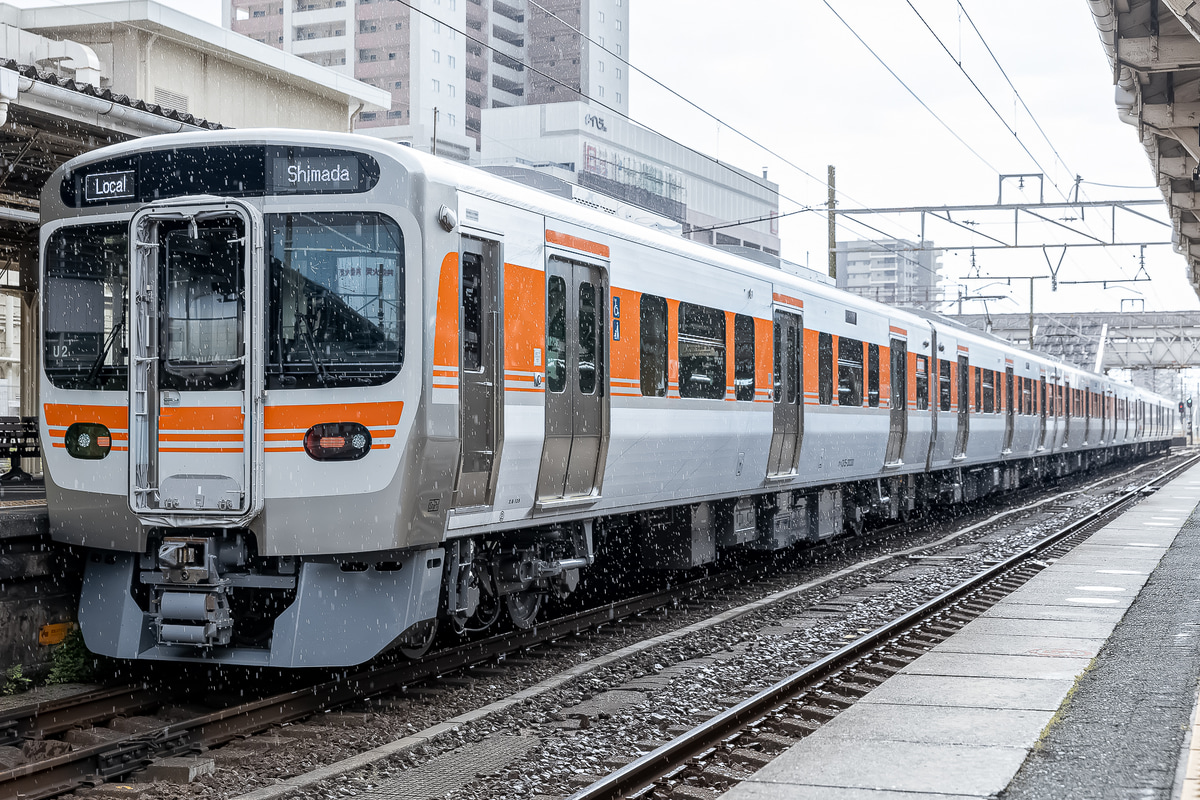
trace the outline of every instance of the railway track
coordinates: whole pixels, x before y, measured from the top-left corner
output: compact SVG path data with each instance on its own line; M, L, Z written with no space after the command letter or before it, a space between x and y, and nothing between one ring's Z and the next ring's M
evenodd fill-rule
M370 668L296 690L265 697L76 750L0 772L0 796L34 800L56 796L77 788L116 779L142 768L154 759L197 752L283 724L463 669L482 662L491 662L531 647L721 590L745 577L737 572L709 575L686 584L644 594L556 619L525 631L508 632L442 651L421 660ZM0 711L0 744L10 744L121 716L132 715L171 702L175 697L143 687L116 687L56 701Z
M689 795L676 793L681 787L724 791L761 767L777 754L821 726L912 661L972 621L1048 566L1045 560L1061 557L1145 494L1151 492L1200 460L1198 455L962 583L803 668L571 795L568 800L606 800L610 798L653 798Z
M0 797L46 798L59 795L76 788L121 778L160 758L199 752L284 724L352 703L397 691L471 666L496 661L529 648L663 608L711 598L723 590L762 576L757 570L749 569L723 572L559 618L525 631L516 631L478 640L433 654L420 661L386 665L339 675L331 680L174 721L53 756L0 773ZM71 729L144 713L185 698L142 686L107 688L81 695L0 712L0 745L43 739Z

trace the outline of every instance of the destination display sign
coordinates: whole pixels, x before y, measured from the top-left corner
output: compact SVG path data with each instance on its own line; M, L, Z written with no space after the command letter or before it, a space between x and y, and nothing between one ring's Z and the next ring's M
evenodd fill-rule
M175 197L204 194L222 197L249 197L269 195L312 195L361 193L373 190L380 178L380 164L371 156L362 152L295 145L211 145L191 147L164 147L86 166L64 177L61 187L63 202L70 207L85 207L136 202L153 202Z
M269 158L268 179L268 192L279 194L304 193L353 192L359 189L359 160L352 154L328 156L281 156Z
M85 199L89 202L134 198L136 194L136 172L132 170L87 175L85 182Z

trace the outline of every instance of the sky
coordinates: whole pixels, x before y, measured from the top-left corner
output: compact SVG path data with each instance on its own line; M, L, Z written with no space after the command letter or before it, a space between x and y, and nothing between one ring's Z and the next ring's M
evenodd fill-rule
M1004 181L1005 202L1036 202L1039 185L1048 201L1072 196L1077 174L1083 200L1161 199L1135 129L1117 120L1111 72L1085 0L911 0L755 0L735 6L715 0L626 0L630 15L630 118L687 145L755 173L765 168L780 188L782 213L816 207L781 220L784 258L822 270L826 261L826 166L836 166L839 207L866 209L996 203L1003 174L1043 173L1046 180ZM1186 281L1184 257L1161 245L1145 248L1142 274L1139 247L1069 249L1062 257L1057 292L1046 279L1034 280L1034 311L1200 310L1200 301ZM1011 215L962 214L965 229L927 221L926 237L949 249L942 254L943 289L949 299L964 294L963 312L983 313L985 303L970 296L994 297L985 304L991 313L1029 312L1029 280L1007 281L1013 276L1048 276L1062 250L978 250L991 236L1011 231ZM879 237L856 219L896 238L919 239L920 221L916 215L840 216L837 237L842 240ZM1167 242L1171 235L1162 203L1137 209L1159 221L1120 221L1117 236L1125 241ZM1057 219L1102 239L1110 235L1107 215L1094 210L1085 213L1058 211ZM219 25L221 0L159 0ZM1022 227L1023 242L1082 241L1055 225ZM723 126L636 74L638 68L728 124ZM1152 279L1107 286L1066 284L1078 280L1127 280L1141 275ZM17 5L64 5L58 0L17 0Z

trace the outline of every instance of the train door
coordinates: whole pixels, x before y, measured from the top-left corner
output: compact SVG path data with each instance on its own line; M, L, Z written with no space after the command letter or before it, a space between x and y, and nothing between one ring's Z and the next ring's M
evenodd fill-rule
M1073 397L1070 382L1066 380L1064 383L1062 408L1063 412L1064 432L1063 441L1063 446L1069 446L1069 439L1071 426L1070 422L1074 412L1073 403Z
M773 328L774 344L773 432L767 468L768 477L791 475L795 473L803 430L804 385L803 380L803 324L801 315L784 311L775 311Z
M954 459L965 459L969 436L969 372L968 355L959 354L958 359L957 390L958 400L957 429L954 450Z
M1048 430L1047 418L1048 412L1047 405L1048 401L1046 376L1042 374L1039 379L1038 387L1039 415L1039 426L1038 444L1036 449L1041 450L1045 449Z
M498 242L463 236L460 257L460 381L459 385L461 452L455 490L455 507L487 506L493 502L500 447L503 440L503 339L501 307L502 261Z
M1002 452L1007 453L1011 452L1012 443L1014 435L1015 412L1014 375L1014 367L1008 366L1005 373L1004 399L1005 407L1005 431Z
M896 338L890 338L890 414L889 437L886 451L885 466L899 466L903 463L902 456L907 436L908 422L907 408L908 404L907 395L908 382L907 377L907 341Z
M141 211L131 221L131 284L134 288L130 318L130 505L148 525L231 525L247 519L262 508L263 284L263 224L257 211L234 200L215 203L161 205Z
M607 354L606 342L608 293L605 279L600 267L551 255L546 268L546 331L545 436L539 471L537 498L539 503L589 498L598 494L603 477L601 473L608 437Z
M1097 398L1096 402L1098 405L1097 413L1100 418L1101 424L1098 444L1104 444L1108 438L1108 418L1109 414L1108 407L1108 392L1102 389L1102 392L1097 394Z
M939 345L938 340L937 330L931 326L930 340L931 346L929 360L929 408L931 412L931 428L926 461L926 471L932 471L938 436L938 424L940 403L938 374L939 374L937 354Z

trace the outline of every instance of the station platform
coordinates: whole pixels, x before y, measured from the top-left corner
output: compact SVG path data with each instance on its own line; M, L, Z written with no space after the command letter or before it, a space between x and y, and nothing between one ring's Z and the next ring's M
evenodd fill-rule
M44 484L40 479L29 482L0 482L0 540L24 538L48 534L48 519Z
M1064 798L1200 798L1200 729L1193 738L1200 667L1200 495L1200 466L1195 466L1142 501L946 641L918 659L722 797L726 800L936 800Z

